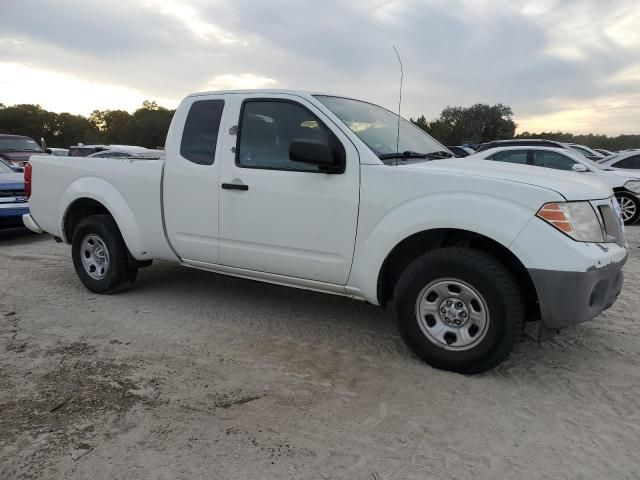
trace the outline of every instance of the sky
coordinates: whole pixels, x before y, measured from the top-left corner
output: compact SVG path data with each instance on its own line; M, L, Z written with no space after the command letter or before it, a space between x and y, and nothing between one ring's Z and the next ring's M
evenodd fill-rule
M0 104L37 103L51 111L87 114L96 109L137 109L146 98L173 109L184 95L197 91L244 88L287 88L325 92L361 98L395 110L398 102L399 66L392 45L398 48L404 65L403 116L436 118L445 106L469 106L475 103L502 103L512 107L519 131L557 131L614 135L640 133L640 0L631 0L285 0L0 0Z

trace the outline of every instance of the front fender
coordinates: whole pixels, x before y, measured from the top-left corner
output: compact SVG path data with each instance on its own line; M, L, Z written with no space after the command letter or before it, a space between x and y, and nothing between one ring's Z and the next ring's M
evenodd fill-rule
M127 202L120 192L111 184L97 177L83 177L70 184L63 193L58 204L58 218L62 219L59 229L67 241L71 241L70 232L64 232L64 224L67 213L71 205L77 200L87 198L94 200L102 204L112 215L132 256L139 260L151 259L151 254L145 245L141 230Z
M394 208L372 222L370 217L374 216L376 212L361 212L361 220L358 231L353 265L349 281L349 285L358 289L369 303L378 304L377 291L378 276L385 260L394 247L407 238L417 233L437 229L454 229L468 231L485 236L508 248L535 213L532 209L496 196L474 193L451 192L434 194L415 198Z

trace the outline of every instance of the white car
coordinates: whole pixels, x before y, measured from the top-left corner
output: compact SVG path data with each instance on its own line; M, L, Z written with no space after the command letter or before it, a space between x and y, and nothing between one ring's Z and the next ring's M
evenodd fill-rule
M598 164L571 150L558 148L526 146L527 147L504 147L491 149L466 157L467 160L490 160L502 162L535 166L576 172L596 178L612 188L619 203L624 224L634 224L640 217L640 169L636 172L618 170L606 165Z
M74 267L82 283L95 293L116 293L131 286L139 269L157 258L204 270L349 297L382 306L392 300L401 333L411 351L435 367L465 373L482 372L504 361L521 335L524 320L541 320L543 326L556 329L591 320L615 301L623 285L622 267L629 253L612 189L594 178L544 169L462 159L429 161L449 155L446 148L420 129L380 106L353 99L295 91L251 90L192 94L182 101L171 120L164 159L152 160L31 157L25 176L32 212L22 218L33 232L46 232L70 244Z
M139 147L135 149L122 149L117 148L100 151L87 156L87 158L135 158L139 159L148 158L160 158L164 153L162 150L150 149Z
M615 152L613 152L609 150L598 148L596 148L592 149L605 157L612 155Z
M640 150L628 150L613 154L605 158L598 162L599 165L618 169L628 170L632 170L639 174L640 170Z

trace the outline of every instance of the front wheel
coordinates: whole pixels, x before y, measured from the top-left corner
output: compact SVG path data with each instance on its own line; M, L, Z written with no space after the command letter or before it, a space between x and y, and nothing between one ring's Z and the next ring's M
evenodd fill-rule
M81 220L73 234L72 245L72 257L76 272L85 287L93 292L107 294L115 293L125 290L131 286L137 275L137 268L129 266L128 250L116 223L110 215L94 215Z
M615 196L619 204L623 221L625 225L630 225L636 223L640 217L640 201L638 197L628 192L616 192Z
M491 255L470 248L456 247L446 247L424 254L411 263L399 278L394 295L395 310L401 335L411 350L428 364L440 369L469 374L484 372L502 362L510 353L521 332L525 314L522 294L515 279L507 269Z

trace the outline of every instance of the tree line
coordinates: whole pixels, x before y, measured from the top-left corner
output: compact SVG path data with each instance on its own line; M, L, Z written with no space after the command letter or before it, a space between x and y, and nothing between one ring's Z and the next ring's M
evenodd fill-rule
M50 112L38 105L26 104L7 106L0 103L0 133L25 134L39 141L44 138L47 146L66 148L79 142L87 144L128 144L155 148L163 145L174 111L160 106L155 101L144 101L141 107L132 113L122 110L95 110L88 116ZM516 138L541 138L583 144L591 147L618 150L629 148L640 148L640 135L623 135L612 137L597 134L577 135L562 132L516 133L517 125L513 119L512 108L504 105L475 104L469 107L446 107L436 119L429 121L422 115L410 121L446 145L477 144L494 140Z
M640 134L628 135L621 135L613 137L599 134L591 134L575 135L570 133L556 132L542 132L538 133L524 132L516 134L517 125L513 119L513 113L510 107L500 104L493 105L481 104L476 104L470 107L446 107L436 119L429 121L422 115L410 121L446 145L479 144L494 140L502 140L514 138L542 138L552 140L582 144L594 148L602 148L614 151L631 148L640 148Z
M7 106L0 103L0 133L20 134L34 138L39 142L43 137L48 147L56 147L67 148L80 142L86 144L121 144L136 145L152 148L164 145L165 139L174 111L165 108L152 101L144 101L141 107L132 113L122 110L95 110L88 117L66 113L58 113L47 111L38 105L26 104Z

